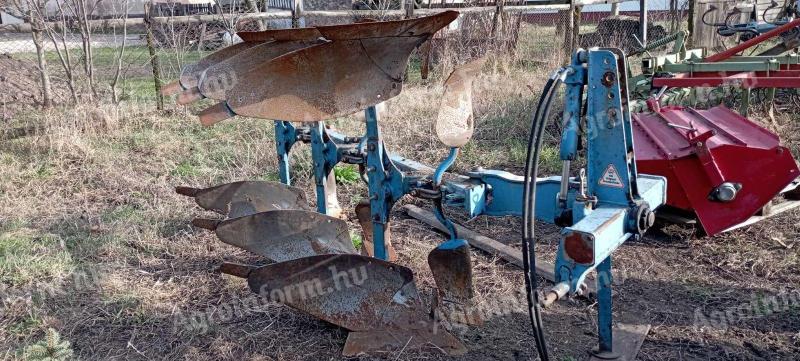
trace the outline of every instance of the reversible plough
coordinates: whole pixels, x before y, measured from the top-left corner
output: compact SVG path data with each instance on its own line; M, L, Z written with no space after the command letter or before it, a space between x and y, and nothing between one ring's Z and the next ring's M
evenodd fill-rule
M219 102L199 114L205 126L238 115L274 120L281 183L246 181L224 184L205 189L178 187L178 193L193 197L200 207L223 214L223 219L195 219L192 224L216 232L220 240L267 258L274 263L259 267L225 263L222 272L246 279L253 292L349 330L344 355L422 347L430 344L449 354L465 353L466 345L440 325L439 315L462 315L458 319L471 325L483 322L472 313L473 286L469 244L458 236L454 223L445 216L444 207L460 208L470 215L523 216L523 257L531 318L541 359L547 359L538 307L568 295L584 295L586 276L593 271L610 276L612 252L626 240L642 236L655 221L655 210L667 203L692 209L710 235L748 219L799 175L789 151L778 144L777 136L724 108L708 110L658 106L658 99L650 99L654 112L632 116L629 109L627 64L623 52L613 49L577 50L569 65L553 73L543 91L532 124L524 176L479 168L465 175L443 177L473 133L472 83L484 64L480 58L456 68L447 80L435 124L436 135L451 151L435 169L387 151L381 137L376 105L400 94L406 63L413 49L456 18L459 13L448 11L432 16L407 20L241 33L243 42L213 53L185 69L179 81L165 88L183 103L208 98ZM431 200L438 220L448 228L450 237L432 250L427 259L436 283L435 313L425 309L410 269L398 264L390 239L391 209L405 195ZM340 163L358 164L370 194L354 210L364 233L363 255L356 252L337 200L333 168ZM535 219L563 227L555 265L555 284L540 297L535 274L534 229ZM560 152L563 168L561 176L538 178L538 161L551 106L564 86L565 104ZM316 211L309 205L303 192L290 186L289 153L297 142L310 143L315 177ZM612 357L611 277L597 277L599 356ZM323 121L364 110L366 130L364 136L346 136L326 127ZM586 164L577 172L575 164Z

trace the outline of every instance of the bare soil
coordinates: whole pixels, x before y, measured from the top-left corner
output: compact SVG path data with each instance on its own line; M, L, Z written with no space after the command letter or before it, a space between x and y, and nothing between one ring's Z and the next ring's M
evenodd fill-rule
M11 118L19 110L42 105L41 84L41 75L36 65L33 62L16 59L10 54L0 54L0 106L2 106L2 115L1 119ZM65 84L61 83L56 77L51 80L53 83L54 100L57 102L63 101L68 94L65 88Z

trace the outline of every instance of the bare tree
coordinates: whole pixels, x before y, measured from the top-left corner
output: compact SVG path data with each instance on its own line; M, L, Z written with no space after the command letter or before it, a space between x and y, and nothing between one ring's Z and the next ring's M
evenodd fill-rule
M84 71L88 81L88 85L91 92L92 100L97 97L95 81L92 41L92 26L89 19L96 9L101 0L67 0L63 2L65 8L71 12L71 17L75 19L81 37L82 45Z
M53 23L44 22L44 30L50 39L57 54L60 62L65 72L67 83L73 103L77 103L78 99L71 57L67 43L67 30L69 25L61 2L56 1L58 8L61 21L59 27L61 29L56 29ZM39 11L38 16L43 19L47 17Z
M53 92L45 55L43 33L45 25L45 18L41 16L44 12L44 8L46 0L0 0L0 10L25 21L31 24L32 29L31 34L34 45L36 49L37 59L37 66L40 73L42 90L42 105L49 108L53 103Z
M248 10L248 12L253 13L259 13L260 11L259 7L256 0L245 0L247 4ZM263 21L259 20L255 20L257 23L257 30L261 31L266 29L265 28ZM233 35L233 33L230 34Z
M154 35L150 3L144 3L144 20L147 31L147 45L150 57L150 61L152 69L157 106L158 110L164 110L164 97L161 93L161 74L159 58L155 48Z
M388 12L397 4L396 1L398 0L359 0L357 4L357 8L377 11L377 15L375 15L376 20L386 20L388 17Z
M112 100L115 104L119 104L120 98L117 86L122 72L122 61L125 51L126 47L127 35L127 22L129 13L129 9L128 0L124 0L123 5L123 17L122 42L117 56L115 73L111 84L112 96Z
M237 33L237 26L243 14L237 11L237 8L235 0L228 9L227 14L224 9L221 8L219 14L222 25L226 32L232 37Z

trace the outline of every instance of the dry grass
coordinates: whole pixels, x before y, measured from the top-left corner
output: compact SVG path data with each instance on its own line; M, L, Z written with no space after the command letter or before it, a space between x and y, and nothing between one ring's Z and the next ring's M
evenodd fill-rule
M260 259L217 241L213 235L190 227L187 221L201 213L191 201L174 193L174 185L202 186L243 179L277 179L271 121L239 119L203 129L188 112L152 113L150 103L130 103L120 107L106 106L56 110L31 120L43 125L45 135L0 142L0 281L4 301L0 323L0 355L6 359L22 359L24 347L40 340L49 327L59 331L81 359L302 360L338 359L347 332L282 306L256 301L242 281L213 271L223 260L257 263ZM629 242L614 256L621 283L616 289L615 316L623 322L649 322L654 326L639 357L644 360L705 359L796 359L800 353L800 313L797 308L762 318L740 321L726 330L703 330L693 328L695 309L722 310L749 301L753 295L795 289L800 279L800 231L796 211L740 231L713 238L696 238L688 228L669 225L640 242ZM494 58L476 85L476 136L456 165L459 172L478 165L518 171L531 110L546 76L561 59L552 43L540 40L541 28L525 28L518 59ZM389 149L432 165L445 156L445 148L434 139L431 123L441 90L440 77L427 83L415 80L391 103L382 128ZM470 349L464 360L536 358L524 308L510 307L511 313L495 315L485 326L457 330ZM575 299L545 311L550 346L561 361L582 358L595 341L596 312L590 302ZM397 211L392 230L401 263L415 270L418 286L427 300L434 288L424 255L444 237ZM500 308L496 300L517 297L522 282L520 271L491 256L474 252L479 302L492 310ZM471 221L454 213L465 224L506 243L517 244L518 219L480 217ZM311 164L305 145L293 154L295 184L312 193ZM800 156L797 118L781 114L777 129L795 154ZM367 189L359 182L339 187L340 201L348 214ZM445 359L433 350L389 355L391 359L412 360ZM331 122L337 129L354 135L364 131L360 122L343 119ZM541 251L552 257L555 237L542 240ZM211 320L207 328L190 328L199 316Z

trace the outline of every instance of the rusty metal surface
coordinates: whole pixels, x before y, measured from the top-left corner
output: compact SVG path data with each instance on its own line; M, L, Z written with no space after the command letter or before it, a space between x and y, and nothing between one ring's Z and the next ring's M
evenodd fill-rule
M325 40L313 39L311 40L287 41L275 41L263 43L241 51L233 56L209 66L201 75L198 87L200 92L204 97L219 100L225 100L227 90L232 89L240 80L248 77L250 71L259 65L287 53L308 47L324 43Z
M311 210L304 193L301 189L275 182L259 181L240 181L215 186L203 189L187 187L176 187L176 192L194 198L196 203L202 208L226 215L229 219L272 210Z
M410 269L378 259L357 255L321 255L263 266L251 272L248 278L248 282L252 290L276 302L280 302L352 331L365 331L384 328L406 328L428 320L413 280L413 275Z
M428 256L428 263L435 281L440 298L448 301L465 302L474 296L472 281L472 270L469 244L465 240L449 240L431 251Z
M201 74L210 66L235 55L242 51L258 45L260 44L256 42L243 42L226 47L216 51L202 58L197 63L185 65L182 70L179 79L181 86L185 89L189 89L197 86Z
M474 302L473 271L471 263L470 246L465 240L455 239L443 243L430 252L428 256L428 264L437 287L434 309L437 317L456 323L472 325L483 325L483 316Z
M362 230L362 243L361 254L367 256L374 257L373 229L373 225L371 217L371 210L369 200L361 200L355 207L355 213ZM384 233L384 239L387 257L390 262L397 262L397 254L391 242L391 234L390 227L386 226Z
M340 219L312 211L296 210L274 210L216 222L203 219L197 219L192 223L203 228L213 229L222 242L235 246L265 257L276 262L286 261L323 254L357 253L351 240L347 223Z
M162 86L161 90L161 94L165 96L171 96L179 93L184 89L181 85L179 80L178 80L171 82Z
M398 95L402 87L402 71L410 53L417 44L415 38L394 38L385 42L394 43L386 55L397 59L397 67L387 72L372 64L373 60L365 50L365 45L359 40L336 42L319 45L281 57L254 69L249 73L251 77L244 79L228 92L227 104L236 114L260 118L307 122L325 120L349 114Z
M257 268L252 266L239 264L225 262L220 266L218 270L222 273L242 278L247 278L250 273Z
M215 124L223 120L228 119L236 115L230 109L224 101L223 101L205 109L198 113L198 115L200 122L203 126L210 126Z
M435 32L456 18L458 13L450 11L428 17L401 21L361 23L317 28L329 42L289 53L255 67L226 94L228 107L236 114L260 118L307 122L329 119L350 114L398 95L402 87L402 77L409 57L414 48L431 37Z
M257 42L280 41L308 41L320 38L322 35L317 28L294 28L292 29L273 29L261 31L249 32L238 32L237 35L245 42Z
M416 340L413 346L419 346L427 341L446 351L454 354L465 351L463 344L451 335L426 312L421 302L410 269L388 262L365 256L348 254L344 255L323 255L303 258L260 267L249 272L247 278L251 290L275 302L279 302L351 331L364 332L353 336L353 341L349 337L344 354L351 355L363 352L398 350L409 344L409 340ZM383 335L374 339L365 336L370 334Z
M474 79L479 73L486 61L485 57L465 64L454 69L444 84L445 88L441 101L435 125L435 129L438 137L445 145L452 147L460 147L465 145L472 136L474 128L472 92L472 86Z
M193 87L183 91L178 94L176 102L181 105L189 104L204 98L197 87Z

